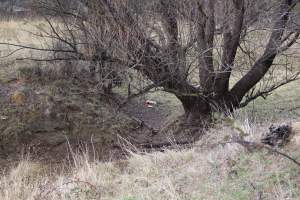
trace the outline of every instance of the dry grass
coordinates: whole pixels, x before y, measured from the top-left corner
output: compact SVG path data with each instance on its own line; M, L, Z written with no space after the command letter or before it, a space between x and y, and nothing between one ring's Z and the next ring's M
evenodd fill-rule
M257 119L261 121L268 120L269 122L284 119L296 118L300 117L300 80L293 82L288 84L278 89L271 94L267 99L259 98L253 102L248 105L244 110Z
M36 39L39 37L33 37L32 33L38 33L40 29L41 30L46 30L46 24L40 19L35 19L25 20L27 19L21 20L15 20L11 19L13 20L2 20L0 24L0 31L1 41L4 42L8 42L24 44L28 44L33 45L41 43L40 42L40 41Z
M153 199L168 200L214 199L218 200L247 199L268 199L273 200L298 199L300 192L300 168L284 158L264 151L248 152L240 146L235 144L220 145L220 142L224 142L228 137L237 133L232 125L228 126L224 124L210 131L202 140L190 149L180 150L170 150L145 154L139 153L131 153L128 160L102 163L91 159L86 155L73 155L74 160L73 164L68 166L65 173L46 173L42 166L36 163L32 163L27 160L23 161L0 179L0 195L2 200L44 199L55 200L80 199L84 200L88 199L149 200ZM258 126L248 120L247 116L240 112L234 124L247 133L249 140L257 140L266 128ZM299 160L300 154L296 150L300 144L291 144L283 150Z
M41 30L46 30L47 26L43 21L38 19L24 20L15 20L2 20L0 23L0 42L3 43L21 44L23 45L35 47L40 47L47 44L46 41L38 37L34 37L32 33L37 33ZM2 44L0 46L0 71L1 69L0 77L0 81L5 82L10 80L14 78L16 72L19 68L26 67L30 67L34 65L39 65L42 63L34 63L31 61L22 60L20 61L16 60L16 58L23 58L40 55L40 52L34 51L27 49L23 49L17 50L20 48ZM10 53L15 52L12 54Z
M47 170L51 167L32 162L27 158L0 177L0 197L4 200L44 199L55 200L85 199L126 200L196 200L205 199L209 200L258 199L282 200L287 199L299 199L300 193L300 169L292 163L279 156L260 151L250 153L238 145L222 145L218 144L225 141L233 134L237 134L233 127L237 127L248 134L247 139L256 141L271 122L275 120L279 113L283 113L280 117L288 118L298 116L293 112L286 112L299 105L299 82L295 82L281 89L265 101L258 99L255 103L255 107L249 106L235 117L234 123L228 123L224 122L216 127L204 136L201 141L189 149L168 150L164 152L145 153L131 153L127 160L111 162L101 162L90 158L86 155L73 155L73 163L58 167L66 169L56 173L55 169ZM0 36L8 41L21 42L28 44L40 44L41 41L34 39L28 34L22 34L22 30L30 30L32 23L42 26L44 25L38 21L30 23L10 21L0 23ZM159 103L167 105L166 111L171 115L182 109L177 101L172 97L160 92L151 94L145 97L157 100ZM1 61L0 81L6 79L8 74L15 72L16 68L33 64L31 63L18 63L10 61ZM300 160L299 145L292 144L283 151ZM5 50L2 56L8 51L7 47L0 47ZM262 122L267 125L261 126Z

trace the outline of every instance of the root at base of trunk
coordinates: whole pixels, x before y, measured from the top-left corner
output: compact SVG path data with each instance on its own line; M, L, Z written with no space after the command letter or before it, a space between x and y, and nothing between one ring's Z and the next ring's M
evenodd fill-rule
M186 114L183 115L178 117L173 121L169 123L164 125L161 131L161 133L165 135L169 135L171 138L173 137L181 141L185 141L187 140L192 142L199 139L201 136L205 134L205 132L210 125L210 121L205 119L205 121L201 120L204 118L200 119L196 119L192 118Z

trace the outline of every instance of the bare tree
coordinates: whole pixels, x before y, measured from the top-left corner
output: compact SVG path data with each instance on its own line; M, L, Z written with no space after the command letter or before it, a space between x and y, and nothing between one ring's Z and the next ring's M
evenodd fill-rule
M101 76L114 79L120 71L132 70L142 75L148 84L139 94L155 87L173 94L181 101L184 108L187 122L191 124L198 124L210 118L212 112L222 112L239 108L245 106L250 102L259 97L265 97L280 86L298 79L299 75L299 69L293 69L293 63L289 62L290 58L295 52L292 47L296 44L300 33L287 27L293 21L294 7L298 4L299 0L277 0L258 5L261 1L231 0L153 0L149 1L135 0L74 0L75 7L65 7L61 0L55 0L50 4L44 1L39 1L39 8L47 12L46 20L50 26L50 31L40 36L57 40L66 44L66 49L51 49L51 51L60 51L68 53L68 58L61 57L55 59L67 59L90 60L99 67ZM60 24L54 27L53 23ZM252 10L255 3L256 9ZM112 89L109 84L107 89Z

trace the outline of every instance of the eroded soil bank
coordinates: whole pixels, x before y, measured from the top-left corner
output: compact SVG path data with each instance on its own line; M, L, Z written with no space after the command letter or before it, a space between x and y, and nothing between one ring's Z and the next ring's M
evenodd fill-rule
M34 160L50 163L58 163L66 160L72 152L89 152L98 159L103 160L109 160L121 158L128 153L123 149L136 147L140 150L147 150L164 147L164 144L179 143L187 144L191 140L191 135L177 134L172 133L172 126L166 130L160 131L166 123L166 116L162 108L167 105L160 104L153 108L147 108L142 101L130 101L117 113L115 104L106 102L102 95L95 92L93 83L80 79L58 80L21 80L16 78L5 82L0 83L0 165L8 165L21 159L28 155Z

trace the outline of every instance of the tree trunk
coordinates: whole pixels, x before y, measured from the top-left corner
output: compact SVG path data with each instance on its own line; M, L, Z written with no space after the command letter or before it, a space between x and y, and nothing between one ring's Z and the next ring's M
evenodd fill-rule
M184 123L188 126L205 127L207 126L211 119L212 111L211 105L210 105L208 100L197 96L178 96L178 97L182 104L185 112L185 119Z

